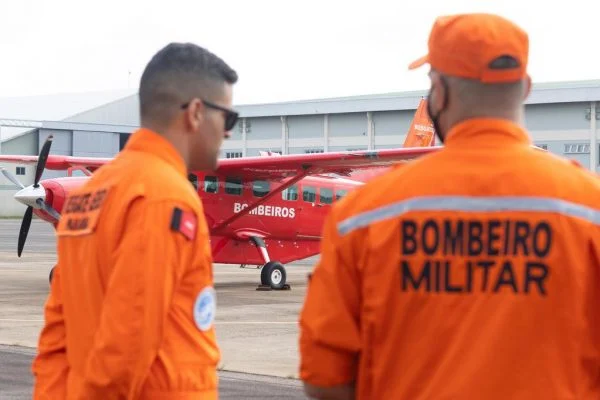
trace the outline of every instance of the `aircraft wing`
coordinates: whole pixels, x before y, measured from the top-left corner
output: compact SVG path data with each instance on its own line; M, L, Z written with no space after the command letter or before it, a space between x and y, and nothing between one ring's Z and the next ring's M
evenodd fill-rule
M278 180L303 174L307 175L328 174L349 175L353 172L361 170L390 166L400 162L406 162L437 150L441 147L415 147L413 148L404 148L342 152L336 152L273 156L263 156L239 158L221 159L216 172L247 179L263 179ZM64 170L74 167L84 167L92 171L113 159L56 155L49 155L45 168L52 170ZM39 156L15 155L0 155L0 162L5 162L36 165Z
M65 170L72 167L84 167L93 170L100 167L113 159L111 158L77 157L76 156L50 155L49 154L45 168L52 170ZM38 160L38 156L18 155L0 155L0 162L5 162L29 165L36 165Z
M305 173L307 175L328 174L349 175L356 171L389 166L402 162L406 162L439 150L442 147L422 147L340 152L317 153L307 154L259 157L234 158L219 160L218 173L242 178L279 180Z

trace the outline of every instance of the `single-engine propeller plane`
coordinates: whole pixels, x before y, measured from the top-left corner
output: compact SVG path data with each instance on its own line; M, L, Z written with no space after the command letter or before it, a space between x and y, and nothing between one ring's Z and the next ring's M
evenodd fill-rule
M262 265L260 289L287 289L285 264L318 254L323 220L332 205L350 191L396 163L409 161L439 149L435 146L433 126L426 115L424 98L418 107L403 148L348 152L335 152L295 155L271 155L220 160L216 171L194 171L188 176L201 198L210 232L214 263ZM49 135L38 156L0 155L0 162L6 162L36 165L34 184L25 188L8 170L2 169L3 174L20 189L14 198L27 206L18 237L18 255L21 256L30 226L33 214L56 226L63 206L70 191L84 184L91 174L112 159L49 155L52 139ZM52 170L67 170L67 177L40 180L45 168ZM72 176L74 170L82 170L86 176Z

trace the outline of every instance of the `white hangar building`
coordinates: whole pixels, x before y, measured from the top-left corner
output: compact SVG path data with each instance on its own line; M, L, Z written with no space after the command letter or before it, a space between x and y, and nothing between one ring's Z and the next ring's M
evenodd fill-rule
M263 150L291 154L401 147L417 106L421 98L427 95L426 91L405 92L263 104L241 105L236 107L242 117L233 131L232 139L224 142L222 158L256 156ZM63 111L63 116L56 118L34 117L24 118L6 113L11 110L0 103L0 154L13 154L37 155L47 135L55 135L50 154L99 157L112 157L123 148L131 132L139 126L137 93L129 93L114 99L96 99L96 104L82 110L84 100L70 101L80 109L72 112ZM600 134L600 81L585 81L535 84L526 104L526 124L536 144L556 154L576 159L590 169L600 172L600 145L597 138ZM26 208L11 198L18 188L0 174L0 216L21 216ZM25 186L33 182L34 168L4 163ZM43 178L65 175L56 171L45 171ZM59 101L47 98L48 106Z

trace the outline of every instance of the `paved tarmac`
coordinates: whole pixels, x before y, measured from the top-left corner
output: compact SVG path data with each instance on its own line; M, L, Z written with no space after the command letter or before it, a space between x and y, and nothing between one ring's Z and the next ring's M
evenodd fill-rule
M219 399L305 399L300 384L297 380L224 371L219 371ZM33 379L30 373L31 364L34 353L33 349L20 347L0 346L0 362L3 372L0 376L0 400L31 399Z
M306 289L306 277L311 268L310 264L288 265L287 270L288 282L293 289L286 291L255 291L260 279L260 270L252 268L242 269L238 266L216 264L214 268L218 303L216 326L219 344L222 352L220 399L271 399L304 399L300 383L297 379L298 356L297 349L297 318ZM48 273L56 260L53 228L48 224L34 218L21 259L16 256L16 246L21 220L0 220L0 363L3 367L3 372L0 376L0 399L29 398L32 380L30 370L31 360L43 319L43 306L48 290Z
M55 254L55 242L54 229L50 224L40 220L34 216L22 256L25 257L29 254L35 254L44 253ZM18 238L22 220L17 218L13 219L0 219L0 253L13 253L16 259ZM33 236L34 240L30 240Z

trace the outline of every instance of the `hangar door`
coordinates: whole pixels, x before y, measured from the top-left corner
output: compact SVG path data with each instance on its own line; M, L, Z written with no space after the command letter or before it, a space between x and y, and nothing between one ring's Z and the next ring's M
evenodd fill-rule
M119 134L111 132L83 131L73 131L73 156L90 157L114 157L119 150Z

